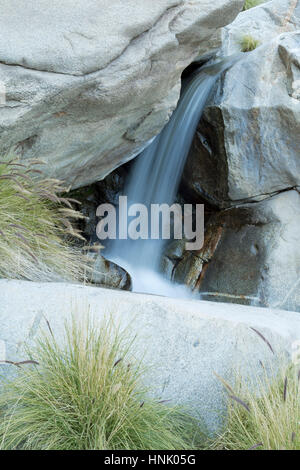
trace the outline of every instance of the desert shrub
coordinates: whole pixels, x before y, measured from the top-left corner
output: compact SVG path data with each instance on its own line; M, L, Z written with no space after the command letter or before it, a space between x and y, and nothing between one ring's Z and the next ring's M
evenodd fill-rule
M246 0L244 6L244 11L250 9L259 5L266 2L264 1L266 0Z
M74 210L71 205L73 201L60 196L66 189L60 181L36 176L42 172L36 167L42 162L32 161L26 165L21 163L16 159L5 158L0 161L0 277L31 280L36 281L67 280L80 280L84 279L85 266L84 259L79 249L72 245L74 238L81 235L72 227L71 219L81 217L80 213Z
M177 407L149 398L141 383L142 367L133 360L132 351L132 342L124 331L114 327L110 320L97 327L91 320L78 323L74 322L66 326L64 341L56 341L53 334L41 336L31 354L33 360L39 361L37 365L26 364L17 369L17 377L4 383L0 398L0 449L70 450L161 449L171 450L193 448L198 431L197 424Z
M246 35L242 37L240 41L241 51L244 52L249 52L254 50L260 45L260 41L254 38L250 35Z
M265 372L259 383L256 393L253 392L253 386L240 383L237 392L229 390L228 417L224 432L212 445L213 449L242 450L252 449L263 450L300 450L300 412L299 373L293 365L289 367L282 367L280 372L272 378Z

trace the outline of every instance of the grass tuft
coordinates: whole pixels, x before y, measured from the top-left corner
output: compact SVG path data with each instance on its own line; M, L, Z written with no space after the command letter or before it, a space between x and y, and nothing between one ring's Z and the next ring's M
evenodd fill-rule
M230 395L228 406L228 417L224 432L212 445L212 449L226 450L300 450L300 408L299 375L294 366L282 368L277 377L270 378L265 371L263 378L259 380L257 394L253 394L253 387L249 384L240 385L237 394L241 398L235 400Z
M266 2L264 1L266 0L246 0L244 6L244 11L250 9L259 5Z
M38 340L36 347L32 354L32 360L36 360L39 365L24 365L16 368L17 376L11 381L4 383L0 398L0 449L49 450L163 450L194 449L198 427L191 417L187 417L181 409L150 398L141 384L142 368L131 358L132 342L126 334L113 326L112 321L107 321L97 328L91 320L79 323L73 321L70 325L66 325L64 342L57 342L52 331Z
M260 41L254 38L250 35L246 35L242 37L240 41L241 51L244 52L249 52L254 50L260 45Z
M82 217L79 212L71 208L74 201L60 196L66 189L60 181L53 179L43 179L39 169L41 162L37 161L32 161L27 164L22 164L16 159L3 158L0 163L0 277L38 281L67 280L83 280L85 276L85 263L80 251L72 243L75 237L81 237L69 220ZM35 177L39 175L39 180Z

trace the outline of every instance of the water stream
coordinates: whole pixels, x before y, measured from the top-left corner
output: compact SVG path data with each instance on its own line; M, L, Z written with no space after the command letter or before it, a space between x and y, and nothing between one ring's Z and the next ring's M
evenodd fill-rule
M128 206L136 203L143 204L149 208L151 204L160 204L165 203L171 205L175 200L186 160L198 124L208 99L220 74L226 70L238 60L239 56L233 56L210 66L205 66L195 73L185 85L177 107L167 124L161 132L135 161L123 194L128 196ZM183 286L176 285L164 278L160 271L160 262L165 244L165 240L140 239L136 240L126 239L128 240L114 240L106 251L105 256L126 269L130 273L133 283L133 291L151 293L164 295L185 297L190 295L189 291ZM121 224L127 224L127 214L119 214Z

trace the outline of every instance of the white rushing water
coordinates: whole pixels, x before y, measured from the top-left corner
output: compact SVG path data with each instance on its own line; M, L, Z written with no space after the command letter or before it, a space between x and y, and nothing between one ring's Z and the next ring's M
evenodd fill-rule
M160 204L165 203L171 205L175 200L187 156L198 124L204 109L205 105L220 74L238 60L237 55L210 66L202 67L190 80L185 86L177 107L168 123L162 131L135 161L123 194L128 196L128 206L135 203L143 204L149 208L151 204ZM134 292L140 292L164 295L175 297L187 297L192 295L186 287L177 285L164 278L160 271L160 263L166 240L140 240L114 240L106 251L105 256L121 266L129 272L132 278ZM127 214L120 214L122 224L122 219L127 221Z

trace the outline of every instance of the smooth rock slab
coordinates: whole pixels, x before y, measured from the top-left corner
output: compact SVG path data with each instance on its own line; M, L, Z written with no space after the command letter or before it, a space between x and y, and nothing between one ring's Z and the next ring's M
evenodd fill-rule
M33 341L42 327L47 329L46 318L57 338L61 334L65 319L70 318L71 312L80 319L88 310L99 320L107 315L111 315L124 326L128 324L133 335L137 334L135 349L136 356L150 366L145 381L150 384L155 396L188 406L194 415L203 417L208 428L213 431L221 427L221 414L224 410L224 391L214 374L215 372L232 383L233 370L240 365L244 376L261 370L261 360L267 368L269 363L273 363L280 354L290 351L293 344L300 339L300 317L298 313L267 309L200 301L183 300L66 284L47 284L0 280L0 338L3 352L5 346L7 360L20 360L26 357L23 351L24 342ZM275 357L266 344L251 328L257 329L270 341L276 353ZM2 372L10 374L13 366L2 365Z

